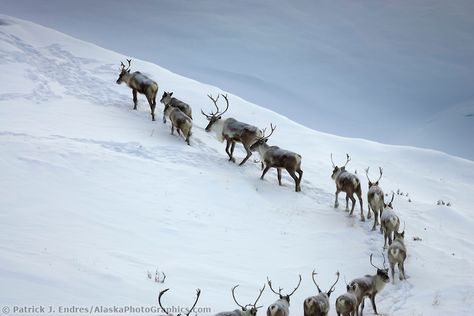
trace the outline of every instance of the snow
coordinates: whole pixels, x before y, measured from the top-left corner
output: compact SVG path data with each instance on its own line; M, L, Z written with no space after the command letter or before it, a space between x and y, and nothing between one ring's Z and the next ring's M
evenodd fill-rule
M409 193L409 197L395 196L394 209L406 225L407 260L406 265L407 281L388 285L376 299L379 312L388 315L439 315L468 313L474 300L474 258L472 206L474 162L432 150L386 145L361 139L346 138L311 130L284 117L229 93L230 107L225 115L264 128L272 123L278 127L268 143L302 154L302 193L295 193L292 179L283 171L283 187L278 186L275 170L270 171L262 182L257 153L242 167L228 162L223 146L213 134L204 132L207 121L198 111L214 107L206 95L229 92L175 74L157 65L109 51L33 23L2 15L0 26L0 65L2 90L0 94L1 189L0 206L0 305L41 305L156 305L159 291L167 287L166 305L191 305L197 287L203 290L198 306L210 306L213 313L236 308L229 289L239 283L239 300L252 302L268 276L275 285L291 291L301 273L304 282L292 298L290 308L292 315L301 315L303 300L317 292L309 274L316 268L321 288L331 285L337 270L349 280L375 271L369 264L369 254L374 253L375 264L382 265L383 235L371 231L372 221L360 222L358 205L350 218L342 207L333 209L335 187L331 177L330 152L338 164L344 163L346 151L353 158L346 168L357 171L363 186L365 212L367 184L363 171L367 166L385 168L380 183L385 192L400 190ZM176 97L191 105L195 114L191 147L177 136L170 136L170 125L151 121L146 98L139 96L138 111L133 111L132 93L126 86L116 84L120 61L132 58L132 71L139 70L158 82L161 91L173 91ZM157 270L167 273L166 283L160 284L147 279L147 271ZM334 300L345 291L342 280L331 297L331 315L335 315ZM267 288L260 301L265 307L277 299ZM236 145L237 162L245 156L243 148ZM438 199L451 202L451 207L435 205ZM369 315L373 312L368 303L365 312Z
M474 146L469 138L458 136L474 134L473 118L460 113L458 106L462 104L469 113L474 113L474 72L474 20L472 16L474 4L471 0L447 1L443 0L383 1L282 0L238 1L205 0L201 1L175 0L141 0L139 5L132 1L103 0L98 2L93 0L72 1L0 0L2 13L24 18L118 52L155 63L182 75L212 84L284 115L310 128L342 136L363 138L385 143L431 148L474 160ZM345 122L343 129L339 122Z

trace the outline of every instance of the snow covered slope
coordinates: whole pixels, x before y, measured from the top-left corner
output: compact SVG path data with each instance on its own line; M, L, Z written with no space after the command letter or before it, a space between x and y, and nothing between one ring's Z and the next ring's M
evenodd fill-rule
M238 1L208 0L142 0L138 3L125 0L88 0L74 1L52 0L0 0L2 13L29 20L112 50L158 64L184 76L215 85L286 116L308 127L336 135L362 138L390 144L408 145L434 149L473 160L474 148L470 139L457 136L468 131L474 134L474 119L461 114L457 105L462 104L467 111L473 112L474 70L474 2L470 0L355 1L311 0L242 0ZM343 130L338 124L341 120L347 122ZM440 124L433 124L432 119L439 120Z
M195 119L191 147L169 132L170 125L151 121L144 96L139 96L139 111L133 111L130 89L115 84L119 62L126 57L29 22L0 15L0 147L0 191L0 306L40 304L55 306L73 304L81 306L102 305L156 306L159 290L171 287L166 299L168 305L189 305L194 298L194 288L202 288L202 295L198 305L211 307L214 313L235 308L230 292L231 285L240 284L240 300L250 302L268 276L279 286L289 290L295 285L299 274L303 276L302 286L292 298L291 314L302 315L302 301L316 291L309 276L316 267L321 285L326 288L333 280L337 269L349 279L374 272L368 261L371 252L381 266L382 235L370 231L371 224L332 207L334 187L329 156L332 151L337 161L343 161L346 151L353 157L348 167L362 175L363 168L382 166L385 174L381 182L386 192L399 189L411 197L396 196L394 205L406 227L409 256L406 263L408 281L388 285L377 299L379 312L396 315L438 315L467 313L474 302L474 255L472 207L474 191L474 163L434 151L385 145L363 140L338 137L307 129L282 116L230 94L229 115L264 128L272 122L277 128L270 142L302 154L304 174L301 193L294 193L291 179L285 174L283 187L278 187L274 170L261 182L257 156L242 167L227 162L223 145L203 130L206 122L198 110L213 108L206 95L224 91L174 74L156 65L133 59L133 69L145 72L160 83L159 96L166 89L193 106ZM147 279L147 271L158 269L168 275L164 285ZM333 300L345 290L341 280L331 300L331 315L335 315ZM266 307L276 298L266 289L260 302ZM451 207L434 205L438 199L453 203ZM244 156L241 146L236 147L238 160ZM368 185L361 175L364 193ZM367 305L366 315L373 310Z

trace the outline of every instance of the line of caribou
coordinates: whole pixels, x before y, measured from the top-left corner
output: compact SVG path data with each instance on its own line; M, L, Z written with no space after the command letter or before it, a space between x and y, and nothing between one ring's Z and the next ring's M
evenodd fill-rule
M346 316L363 315L364 304L365 298L369 298L372 304L373 309L376 315L377 311L375 300L376 295L383 290L385 284L389 282L388 269L375 266L372 262L372 255L370 255L370 262L376 270L375 275L367 275L357 278L346 284L346 292L338 297L335 302L336 311L338 316ZM304 316L323 316L328 315L330 308L330 296L339 280L340 276L339 272L336 273L336 280L326 292L322 291L314 277L318 274L313 270L311 277L317 289L318 293L307 297L303 302ZM302 279L300 274L297 286L289 294L282 294L283 289L279 287L277 292L273 287L272 282L267 276L267 283L270 289L277 297L276 301L268 306L266 312L267 316L289 316L290 312L290 298L300 286ZM262 305L258 306L257 304L266 286L265 283L254 302L244 305L240 304L236 298L235 291L239 285L232 287L231 291L232 297L238 308L232 311L226 311L215 314L215 316L256 316L259 308L263 307ZM161 309L165 314L169 314L169 308L165 308L162 303L162 296L170 289L165 289L159 293L158 302ZM192 307L188 309L186 315L190 315L197 303L202 290L198 289L196 298ZM176 316L184 315L180 313Z
M271 132L266 136L266 130L231 118L222 118L229 108L229 96L221 94L216 97L208 95L216 110L206 114L201 108L201 112L209 122L205 128L206 132L213 131L221 142L226 141L225 149L230 161L235 162L233 155L236 143L241 143L246 151L246 155L239 165L243 165L251 156L253 152L259 152L262 169L261 180L270 168L276 168L279 185L281 185L281 170L285 169L294 180L296 193L301 191L301 181L303 173L301 169L301 155L266 143L277 127L270 124ZM380 177L374 182L369 177L369 167L365 170L368 181L368 191L367 195L368 205L367 218L374 214L372 230L376 230L380 218L380 232L384 234L384 250L388 247L387 254L393 282L395 265L398 265L400 281L405 279L404 263L407 253L404 241L404 231L399 232L400 220L393 208L394 192L389 203L385 203L385 195L379 184L383 171L379 166ZM389 281L388 270L385 266L385 254L382 269L372 264L372 254L369 262L377 269L377 273L353 280L346 285L347 292L336 299L336 310L338 315L357 315L361 315L364 307L364 298L369 297L374 311L377 315L375 297ZM349 211L349 198L351 202L350 216L352 215L356 204L355 193L360 204L361 220L365 221L363 207L361 183L357 175L345 169L351 158L346 153L346 163L341 167L335 165L331 153L331 160L333 167L332 178L336 184L334 208L339 208L338 196L341 191L346 194L346 211ZM163 124L169 119L171 123L171 135L176 129L178 134L183 136L189 146L192 126L192 110L189 105L173 96L173 92L164 92L160 102L164 105L163 116ZM156 95L158 91L158 84L138 71L130 73L131 60L127 59L128 67L122 62L117 84L126 83L132 90L134 109L137 110L137 93L144 94L149 102L152 120L155 121ZM315 279L316 274L313 270L312 278L318 290L319 294L307 298L304 302L304 316L327 315L329 310L329 297L339 279L339 272L335 282L327 292L322 292ZM298 288L301 282L300 275L298 286L288 295L281 295L282 288L278 292L273 289L270 279L268 283L270 289L280 298L267 308L267 316L288 316L290 297ZM259 307L257 303L265 287L262 288L254 304L240 305L235 297L236 286L231 289L234 300L240 308L234 311L220 313L215 316L255 316ZM226 102L225 110L221 111L218 105L220 95ZM161 307L161 297L169 288L160 293L159 302ZM194 307L199 299L200 291L198 291Z

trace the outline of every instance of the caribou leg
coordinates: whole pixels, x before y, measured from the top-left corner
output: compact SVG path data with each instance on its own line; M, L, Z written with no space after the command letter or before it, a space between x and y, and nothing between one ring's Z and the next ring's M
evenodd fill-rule
M296 175L294 170L288 168L286 169L287 171L294 180L295 182L295 192L299 192L300 190L298 183L298 177Z
M298 186L300 191L301 191L301 187L300 186L302 178L303 172L300 168L299 170L295 171L297 172L299 176L298 181Z
M261 176L261 180L263 180L264 176L268 171L271 167L272 166L267 165L263 171Z
M341 190L337 189L335 193L335 199L334 208L338 208L339 204L338 199L338 195Z
M354 197L353 198L353 194L349 195L350 200L351 198L352 205L351 210L349 214L351 216L353 213L355 206L356 201Z
M361 221L365 221L365 219L363 211L363 206L362 197L360 192L355 193L357 194L359 200L361 211Z
M225 150L229 157L229 161L231 161L235 162L235 161L232 156L232 150L231 152L229 148L230 148L232 144L232 147L234 143L229 139L227 139L226 142L226 146Z
M251 150L250 150L245 144L244 147L247 153L246 157L245 157L239 165L240 166L241 166L249 159L252 154Z
M137 90L133 89L132 91L134 106L134 108L132 109L137 110L137 101L138 103L137 96Z

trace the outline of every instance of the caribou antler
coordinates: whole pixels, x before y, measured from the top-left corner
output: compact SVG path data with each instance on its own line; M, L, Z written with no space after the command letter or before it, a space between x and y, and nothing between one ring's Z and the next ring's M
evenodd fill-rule
M340 275L339 271L337 271L336 276L337 274L337 278L334 284L332 285L327 294L328 294L328 295L334 291L334 288L337 283L339 279Z
M131 63L131 59L126 59L128 63L128 67L126 68L125 64L121 61L122 72L123 71L128 71L130 69Z
M206 95L211 99L213 103L217 110L215 114L212 112L210 112L211 116L215 115L216 113L216 116L219 112L219 108L217 104L217 102L219 98L220 95L216 95L218 96L214 99L211 94Z
M381 269L373 264L372 260L373 254L371 254L370 257L370 261L371 265L377 269L377 270L381 270ZM384 258L384 264L385 262L385 256Z
M258 309L262 307L263 307L263 305L261 306L257 306L257 303L261 296L262 296L263 290L265 290L265 284L264 282L262 289L261 289L259 294L258 295L257 299L256 299L254 304L253 302L253 305L250 304L246 306L253 306L253 308Z
M346 152L346 158L347 156L346 161L346 162L343 167L345 167L349 162L351 160L348 154Z
M271 122L270 127L271 127L271 131L269 135L268 136L264 136L265 139L268 139L273 133L276 128L276 126L273 126Z
M163 294L169 290L169 287L168 289L162 290L159 294L158 301L159 305L165 314L169 314L166 309L162 306L161 302L161 298Z
M189 316L191 312L192 312L198 301L200 296L201 291L202 290L198 289L195 291L197 292L196 297L196 299L194 303L186 315L187 316Z
M281 288L280 287L278 292L277 292L273 289L272 285L271 280L270 281L267 275L267 278L268 284L272 292L280 296L281 296L281 292L283 289Z
M367 167L365 170L366 176L369 182L369 183L373 183L372 182L369 177L368 172L369 174L369 168L371 167Z
M299 281L297 287L289 294L287 295L289 296L293 295L295 292L299 287L301 283L302 279L301 275L299 275Z
M332 152L330 156L331 158L331 162L334 169L336 166L333 161L333 155Z
M201 113L205 116L207 116L205 117L209 120L212 116L212 112L211 115L208 115L204 113L202 109L201 108Z
M317 283L314 277L314 276L318 274L315 272L315 268L312 273L312 279L317 288L320 294L322 292Z
M222 97L226 100L226 109L222 112L219 114L221 115L225 113L228 109L229 107L229 103L227 93L226 95L222 94L221 93Z
M378 183L376 182L380 181L381 177L382 177L383 171L382 167L379 167L380 176L379 177L375 182L371 181L368 174L369 172L369 168L368 166L365 170L367 178L370 183Z
M235 289L240 285L237 285L233 287L231 291L232 291L232 296L235 302L238 306L242 308L243 311L247 310L245 309L247 308L243 306L237 302L234 291L235 291Z
M227 95L221 94L222 96L226 101L226 107L224 111L222 112L220 112L220 110L217 104L217 102L219 98L220 94L219 96L218 94L216 98L212 97L212 95L208 94L207 96L211 99L217 111L214 113L215 112L210 112L209 115L205 114L201 108L201 112L207 119L211 119L209 118L214 117L219 116L223 114L227 111L229 107L229 103Z
M266 129L265 127L262 131L262 137L258 138L257 141L265 140L269 138L273 133L276 128L276 126L273 126L271 122L271 125L270 123L271 131L269 135L265 137Z
M377 181L376 182L380 181L381 177L382 177L383 171L382 167L379 167L380 176L379 177Z
M260 298L265 288L265 283L262 289L261 289L259 294L257 298L252 306L257 309L262 307L264 306L260 306L258 307L256 306L258 301Z

